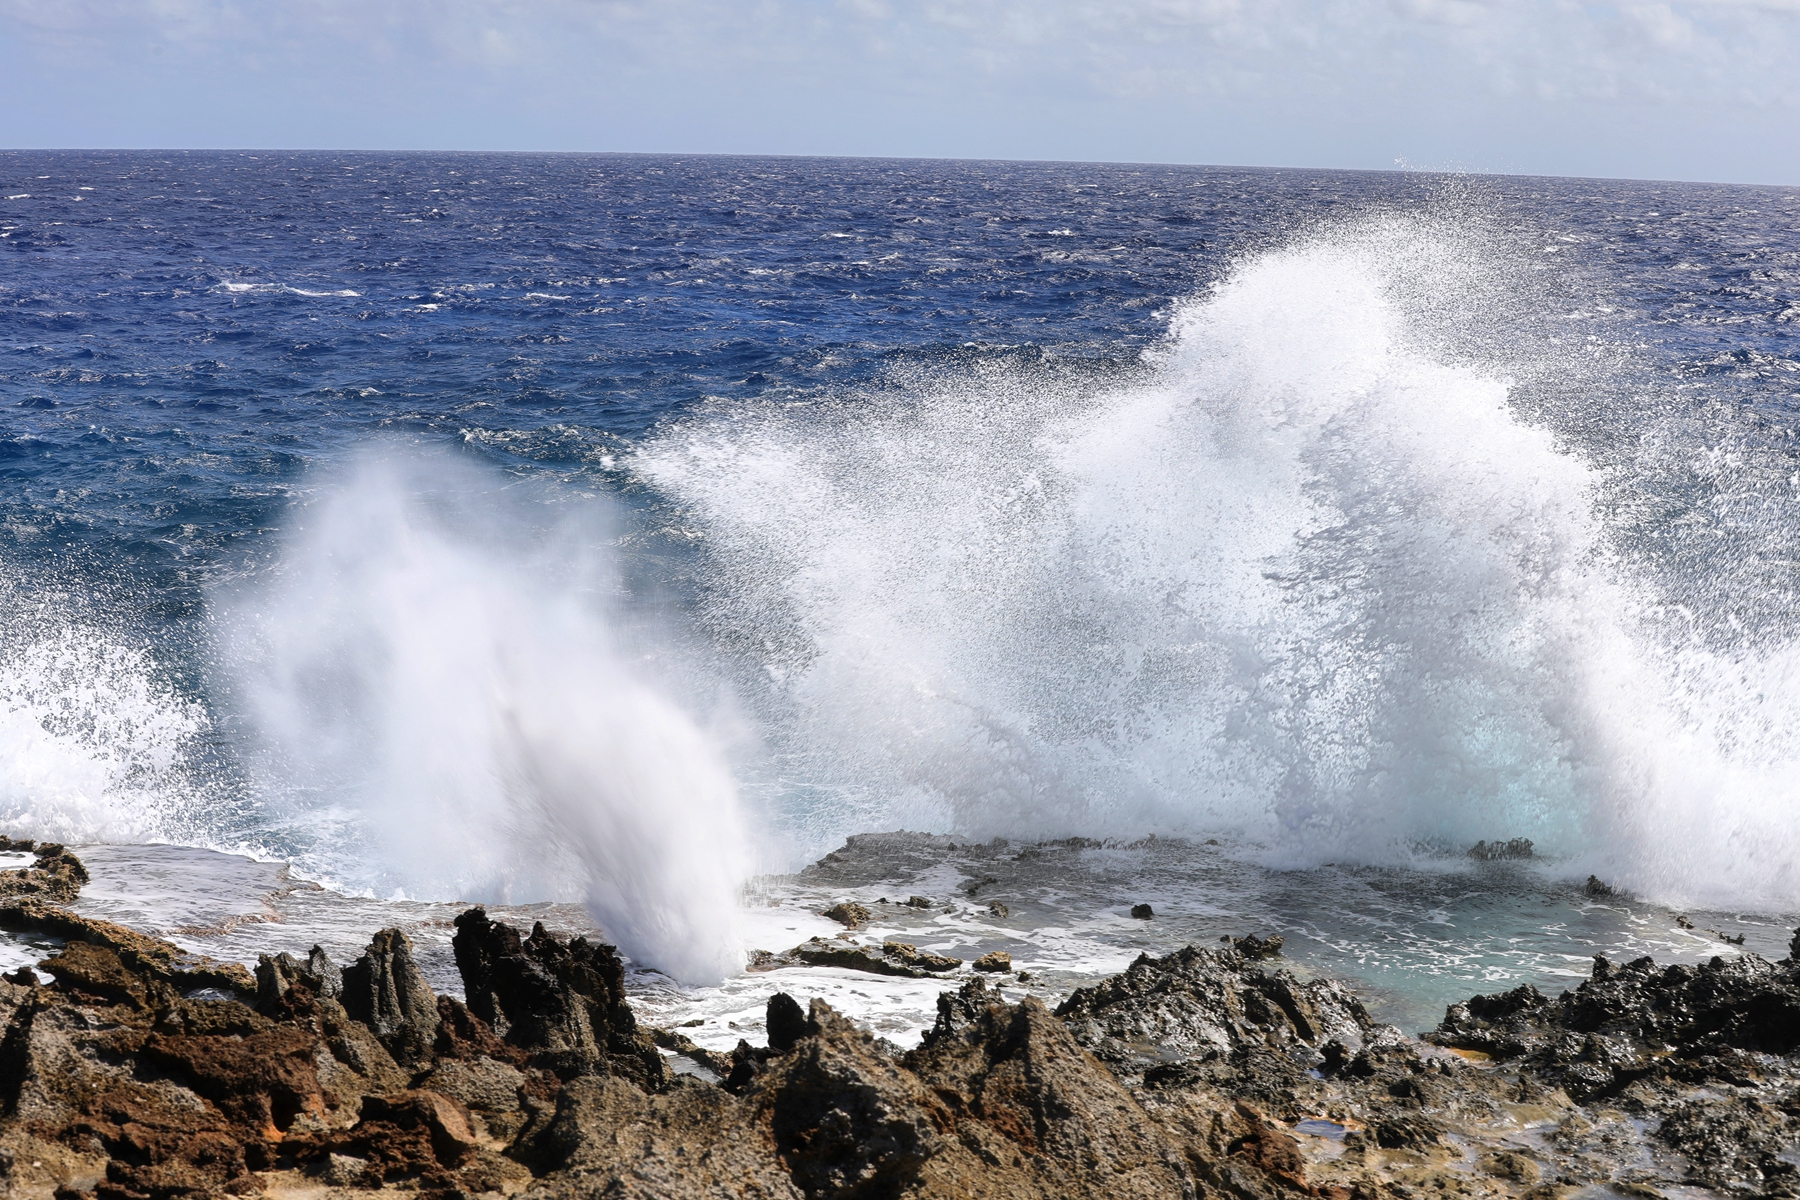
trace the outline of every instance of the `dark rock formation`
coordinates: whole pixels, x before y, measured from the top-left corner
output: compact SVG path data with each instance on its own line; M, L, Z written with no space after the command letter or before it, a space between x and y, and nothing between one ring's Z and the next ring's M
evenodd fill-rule
M840 935L836 941L815 937L779 955L759 950L752 955L751 970L767 970L798 966L833 967L895 977L919 978L954 970L962 965L962 960L919 950L909 943L885 942L880 953L847 939L849 935Z
M1551 1200L1578 1192L1653 1196L1678 1185L1730 1196L1800 1196L1800 964L1744 957L1693 968L1596 960L1592 979L1555 1000L1526 987L1453 1006L1427 1045L1375 1024L1342 986L1268 966L1271 942L1251 938L1137 961L1124 974L1073 994L1054 1015L1031 997L1010 1005L981 976L939 996L936 1021L915 1050L901 1054L816 1000L769 999L767 1045L716 1056L667 1029L653 1036L721 1081L671 1074L623 998L623 966L610 947L510 929L476 908L459 918L455 949L469 1002L430 995L398 930L378 933L364 956L340 974L324 955L263 957L255 975L193 960L173 946L27 898L0 901L8 926L68 938L41 985L0 981L0 1173L8 1196L66 1200L164 1200L233 1195L348 1197L364 1190L448 1199L452 1196L914 1200L1182 1197L1224 1200L1369 1200L1425 1196Z
M1479 841L1467 851L1467 857L1480 861L1523 860L1534 857L1533 841L1526 838L1514 838L1503 842L1497 840L1493 842Z
M438 1024L437 998L414 961L410 938L399 929L378 931L361 958L343 970L339 981L343 1006L352 1017L371 1027L398 1062L409 1066L429 1059ZM330 965L327 959L317 978L329 979ZM314 948L319 960L325 957Z
M1142 1068L1169 1060L1232 1050L1244 1044L1282 1048L1300 1044L1318 1050L1332 1042L1358 1047L1373 1025L1363 1005L1345 987L1332 981L1301 982L1291 972L1255 967L1256 958L1236 948L1215 950L1190 947L1160 959L1142 955L1126 972L1094 987L1076 990L1057 1010L1081 1043L1108 1062Z
M533 1064L546 1067L565 1079L584 1074L619 1074L643 1086L658 1086L664 1071L661 1058L647 1036L640 1032L624 996L624 966L613 947L578 938L568 942L552 937L539 922L527 939L510 926L489 921L483 908L474 908L457 918L453 950L464 983L468 1010L490 1026L508 1044L528 1053Z
M1153 907L1147 903L1140 903L1132 906L1130 910L1130 916L1136 919L1147 920L1153 919L1155 915Z

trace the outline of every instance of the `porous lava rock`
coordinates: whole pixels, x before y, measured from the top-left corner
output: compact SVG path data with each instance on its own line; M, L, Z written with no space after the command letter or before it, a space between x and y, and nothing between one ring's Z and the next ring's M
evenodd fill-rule
M1374 1022L1345 988L1270 965L1271 938L1142 957L1123 974L1072 994L1054 1014L1032 996L1010 1004L981 976L939 995L935 1022L916 1048L902 1053L817 1000L776 994L767 1005L768 1045L714 1055L674 1031L641 1029L623 995L624 964L610 946L533 928L529 936L475 908L459 917L454 948L468 1002L431 993L400 930L378 931L365 954L341 970L322 952L261 958L255 974L195 959L163 941L72 914L37 895L0 900L7 926L65 939L38 985L0 981L0 1173L6 1195L37 1200L177 1200L228 1195L340 1199L375 1192L427 1197L827 1200L1046 1200L1070 1196L1354 1200L1427 1196L1556 1200L1582 1192L1650 1196L1685 1187L1733 1197L1800 1196L1800 1083L1796 964L1742 956L1693 967L1595 961L1592 979L1554 999L1526 987L1453 1005L1426 1042ZM691 1059L719 1081L668 1072L655 1043Z
M1260 967L1260 945L1250 955L1235 947L1216 949L1189 947L1160 958L1142 954L1124 973L1095 986L1076 990L1055 1010L1082 1043L1105 1061L1141 1070L1151 1065L1232 1049L1247 1043L1277 1048L1300 1044L1319 1051L1331 1041L1358 1047L1373 1024L1363 1004L1342 985L1330 980L1303 982L1290 971Z
M624 994L624 966L613 947L579 938L567 941L549 935L540 922L523 939L512 926L490 921L484 909L475 907L457 918L453 950L465 987L467 1008L509 1044L527 1053L531 1061L565 1078L591 1073L620 1074L645 1087L659 1086L665 1070L651 1039L639 1029Z
M0 850L35 852L36 861L29 867L0 871L0 898L34 896L62 906L71 903L77 898L82 886L89 882L89 875L80 860L61 845L53 843L35 843L29 839L16 842L5 838Z

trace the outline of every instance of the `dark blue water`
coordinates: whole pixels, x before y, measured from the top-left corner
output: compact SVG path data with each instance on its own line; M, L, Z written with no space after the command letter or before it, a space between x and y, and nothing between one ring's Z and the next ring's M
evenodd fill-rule
M609 156L17 152L0 156L0 396L5 555L18 567L77 552L129 571L179 612L194 583L248 555L316 463L380 433L460 446L507 469L570 472L697 403L829 389L878 377L898 359L1048 359L1069 370L1112 370L1164 335L1166 305L1199 292L1237 257L1348 209L1428 207L1461 190L1526 240L1556 250L1576 302L1602 295L1615 310L1572 321L1568 333L1628 345L1648 371L1705 383L1758 417L1783 420L1800 394L1796 364L1800 293L1800 200L1792 189L1193 167Z
M407 486L506 513L490 542L542 540L573 508L605 507L620 588L676 631L683 653L725 663L710 686L736 715L728 756L750 796L823 836L899 811L1028 834L1171 828L1171 794L1227 779L1188 824L1300 840L1367 810L1417 842L1534 831L1574 862L1655 821L1622 816L1632 795L1718 796L1727 839L1795 825L1746 772L1777 770L1785 648L1800 633L1800 190L1608 181L1087 164L538 155L0 153L0 822L306 852L384 787L338 762L272 801L268 766L220 638L221 596L335 578L287 608L340 613L334 588L377 586L294 550L298 529L355 525L346 464L372 449L414 462ZM1447 652L1430 615L1468 599L1440 580L1400 597L1443 552L1402 545L1457 495L1377 462L1395 431L1352 405L1299 460L1341 524L1304 528L1299 561L1262 569L1315 615L1354 592L1355 616L1319 617L1340 646L1366 646L1395 712L1364 735L1314 736L1350 667L1280 665L1295 637L1221 632L1178 585L1142 569L1144 554L1184 571L1205 557L1172 516L1166 535L1045 533L1049 523L944 550L973 520L957 482L1002 507L1038 477L1014 461L1130 426L1083 405L1139 387L1270 412L1346 377L1335 365L1244 383L1205 375L1235 355L1256 359L1260 329L1321 303L1306 329L1267 334L1266 366L1353 338L1368 298L1320 303L1331 253L1303 257L1269 302L1221 301L1207 311L1235 332L1172 336L1171 316L1291 248L1353 244L1368 270L1400 280L1402 344L1450 374L1424 388L1465 397L1461 381L1488 379L1519 427L1553 442L1500 490L1524 507L1551 492L1561 455L1587 471L1582 493L1597 534L1556 517L1517 547L1518 578L1480 595L1534 593L1521 627L1561 622L1567 640L1496 673L1472 666L1471 633ZM1550 576L1602 574L1641 612L1685 613L1694 646L1732 665L1655 660L1725 764L1699 784L1647 783L1597 729L1649 729L1544 664L1605 639L1568 625L1566 589L1548 601L1532 590ZM1028 587L1012 575L972 590L956 648L922 655L862 690L790 685L845 651L808 607L821 594L849 626L916 642L957 615L862 603L935 569L929 562L999 557L1005 537L1038 539L1082 568ZM1230 684L1239 715L1176 737L1161 725L1186 694L1167 658L1117 665L1167 633L1167 648L1212 641L1253 684ZM850 755L820 713L872 721L893 693L935 688L978 710L981 733L938 736L911 717ZM1543 764L1517 748L1525 725L1494 716L1493 760L1465 745L1402 746L1477 675L1499 698L1443 719L1466 732L1523 696L1543 739ZM896 426L894 414L946 389L974 396L949 424ZM730 441L734 491L712 490L684 438ZM1167 585L1177 625L1157 626L1107 593ZM1619 851L1646 879L1674 879L1679 846ZM1195 439L1196 475L1214 476L1233 460L1218 429ZM1379 741L1388 757L1345 784L1341 743ZM934 543L863 577L872 550L916 534ZM746 468L758 439L788 440L766 487ZM1194 749L1237 738L1252 750L1221 768ZM1077 779L1065 758L1128 763L1103 779ZM1156 513L1168 490L1147 486L1122 507ZM1784 895L1792 881L1758 867L1757 896ZM1419 811L1404 808L1381 780L1407 777ZM1145 436L1148 465L1167 447L1167 430Z

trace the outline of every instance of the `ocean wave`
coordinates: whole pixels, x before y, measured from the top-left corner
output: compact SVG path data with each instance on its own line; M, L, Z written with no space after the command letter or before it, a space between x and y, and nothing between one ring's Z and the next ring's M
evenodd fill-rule
M1217 832L1253 844L1272 865L1401 861L1498 836L1528 836L1576 877L1591 870L1670 902L1799 906L1800 650L1787 636L1723 649L1667 616L1665 581L1620 551L1612 495L1621 466L1580 451L1579 430L1520 409L1518 379L1586 367L1547 339L1496 346L1495 312L1542 301L1498 234L1444 215L1350 221L1242 261L1214 289L1175 308L1168 340L1128 380L1094 391L1036 371L915 376L886 391L789 409L763 405L676 425L643 447L634 469L674 501L708 548L704 615L762 715L779 774L761 788L816 847L852 830L904 823L984 837Z

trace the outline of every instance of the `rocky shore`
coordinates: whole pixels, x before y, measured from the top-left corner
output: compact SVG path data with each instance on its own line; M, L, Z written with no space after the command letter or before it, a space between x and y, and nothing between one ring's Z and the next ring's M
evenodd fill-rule
M1800 1195L1800 944L1779 964L1748 953L1696 967L1596 961L1591 979L1557 999L1527 988L1459 1003L1422 1039L1374 1022L1349 989L1284 969L1278 939L1245 938L1136 961L1125 973L1073 993L1054 1010L977 976L939 995L935 1026L911 1049L884 1044L825 1005L778 992L767 1003L768 1044L717 1054L638 1022L624 994L624 965L611 946L497 923L478 907L459 916L453 946L465 999L433 994L402 931L379 930L356 961L265 956L254 973L67 910L86 873L62 847L8 844L37 854L33 867L0 873L0 925L56 944L39 972L26 968L0 980L0 1180L7 1196L136 1200L216 1195L346 1197L393 1190L434 1196L609 1197L1296 1197ZM878 956L883 968L925 973L944 967L899 944Z

